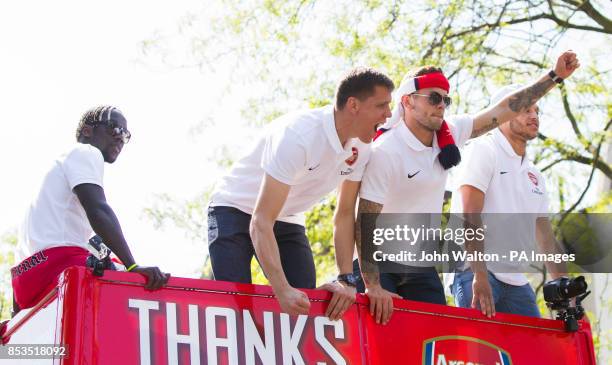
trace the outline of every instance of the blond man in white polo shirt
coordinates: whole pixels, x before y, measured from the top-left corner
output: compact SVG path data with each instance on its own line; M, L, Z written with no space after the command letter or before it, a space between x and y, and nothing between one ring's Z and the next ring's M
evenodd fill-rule
M338 271L338 281L325 287L334 293L326 314L333 320L338 319L355 300L356 293L351 261L354 249L354 223L356 199L363 171L369 156L369 144L376 133L376 127L390 116L391 91L394 87L393 82L384 74L369 68L359 68L350 72L338 85L335 105L288 114L271 123L263 136L246 156L236 162L231 171L223 178L213 194L209 210L209 250L215 279L251 283L250 262L255 254L278 299L282 310L290 314L308 314L310 304L305 293L297 288L314 288L316 280L314 261L305 231L303 214L337 187L339 194L334 220L334 241Z
M539 128L539 106L533 104L507 123L471 143L466 149L466 157L458 175L457 190L452 194L451 213L468 213L467 220L476 226L486 226L484 242L468 242L466 249L470 251L477 250L483 252L533 251L537 244L540 251L547 253L561 252L553 234L548 216L549 212L545 178L526 156L527 143L537 137ZM513 313L535 317L540 316L534 292L521 270L521 263L503 260L489 263L473 261L462 270L456 272L451 287L457 306L478 308L490 318L497 312ZM510 85L500 90L492 97L491 104L495 104L504 97L521 88L521 85ZM566 271L565 263L546 262L547 269L554 279ZM484 216L479 213L497 213Z
M403 298L441 304L445 304L443 287L433 264L421 267L415 272L392 273L379 271L379 265L374 258L362 258L362 239L361 226L363 214L398 213L441 213L448 169L457 164L458 160L449 159L441 154L448 146L440 148L443 135L450 130L452 144L461 147L468 139L477 137L506 122L527 109L554 87L556 79L569 77L579 65L575 53L567 51L558 58L554 70L540 78L532 84L507 96L495 104L473 115L456 116L445 119L444 112L450 103L448 82L439 68L429 66L418 69L407 75L395 94L396 108L384 127L390 128L373 143L371 158L363 176L356 229L356 240L365 290L370 300L370 311L378 323L388 323L392 313L393 299L399 293Z

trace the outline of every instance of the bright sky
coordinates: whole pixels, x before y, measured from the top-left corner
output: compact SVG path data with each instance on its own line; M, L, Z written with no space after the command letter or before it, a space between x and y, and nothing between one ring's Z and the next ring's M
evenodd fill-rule
M173 2L152 0L91 2L92 1L22 1L2 2L0 6L0 97L3 107L3 116L0 122L3 140L0 146L0 159L3 172L0 181L0 234L18 226L24 210L49 163L74 143L74 132L81 114L90 107L101 104L115 104L125 113L133 138L114 165L105 165L105 190L110 204L117 214L136 260L142 264L156 264L178 276L195 276L204 261L205 244L193 244L179 232L162 232L154 230L151 223L142 216L142 209L152 202L154 193L168 192L177 197L188 199L200 192L214 180L215 166L202 156L207 138L191 138L190 129L205 118L215 102L215 78L193 69L169 70L152 69L143 64L139 43L151 37L157 29L175 26L188 9L195 9L202 2L192 1Z

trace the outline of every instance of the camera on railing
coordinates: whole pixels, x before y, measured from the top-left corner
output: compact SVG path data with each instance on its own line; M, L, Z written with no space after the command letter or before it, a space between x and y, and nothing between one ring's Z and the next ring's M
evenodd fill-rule
M90 251L90 255L87 257L86 266L92 268L94 276L103 276L104 270L116 270L116 268L110 257L111 251L103 242L100 236L96 235L89 240L89 244L88 249Z
M562 277L546 283L543 288L544 298L548 307L552 310L557 311L556 319L564 321L566 331L573 332L578 331L578 320L582 319L584 315L584 309L580 303L591 293L587 290L588 286L583 276L579 276L575 278ZM575 304L572 306L572 301L575 297Z

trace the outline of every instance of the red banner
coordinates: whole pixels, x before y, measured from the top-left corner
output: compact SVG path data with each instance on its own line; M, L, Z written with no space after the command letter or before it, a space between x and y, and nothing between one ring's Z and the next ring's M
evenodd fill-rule
M136 274L113 272L106 272L102 278L96 278L85 268L71 268L66 272L59 291L61 342L68 345L70 355L64 359L63 364L387 364L461 365L554 364L595 364L590 328L587 322L581 321L579 331L572 333L565 332L561 321L502 314L490 320L474 310L399 300L394 301L394 313L389 325L377 325L368 312L367 297L361 296L340 321L331 321L323 315L331 295L327 292L307 290L312 306L308 316L289 316L282 313L269 287L190 279L172 278L166 288L151 293L143 288L143 278Z

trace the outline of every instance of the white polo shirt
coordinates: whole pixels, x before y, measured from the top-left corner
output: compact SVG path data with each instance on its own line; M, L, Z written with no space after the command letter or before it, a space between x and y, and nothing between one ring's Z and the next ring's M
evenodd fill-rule
M517 155L503 133L498 128L486 135L474 140L466 147L463 161L458 172L456 190L453 194L451 205L451 213L463 213L462 199L457 189L463 185L470 185L486 193L482 213L525 213L521 216L529 219L512 219L512 224L505 224L502 220L511 215L483 215L483 224L488 226L485 232L485 252L493 252L497 249L534 248L536 241L536 218L548 216L548 201L544 177L528 158ZM512 264L506 262L502 263L488 263L489 268L499 280L512 285L524 285L528 283L526 276L521 273L503 273L504 267ZM518 221L522 227L515 226Z
M211 200L211 206L230 206L252 215L264 173L266 173L281 182L291 186L288 197L277 220L304 225L304 213L337 187L345 179L360 181L370 152L370 146L357 139L349 139L343 147L336 131L332 105L321 108L288 114L272 122L266 129L263 136L248 154L236 162L229 173L223 177L213 193Z
M360 198L384 205L381 213L402 213L406 215L381 215L377 220L377 228L392 228L398 225L416 228L422 227L439 228L448 171L444 169L437 158L440 151L435 136L431 148L422 144L402 120L394 127L380 136L373 144L370 160L365 170L360 191ZM469 138L472 132L473 120L472 116L452 116L447 122L457 147L462 147ZM385 242L384 252L395 254L405 250L410 251L420 257L422 252L433 252L434 246L425 241L417 241L408 246L403 241ZM402 262L398 263L416 267L429 267L434 265L426 261ZM408 215L404 213L438 213L434 215Z
M93 231L81 204L73 190L77 185L88 183L103 186L104 160L101 151L92 145L79 143L69 151L55 160L45 176L35 198L29 206L18 236L18 245L17 252L20 261L44 249L61 246L77 246L87 249L88 240L93 236Z
M440 150L435 137L431 147L423 145L408 128L404 122L400 122L393 128L383 134L373 143L371 157L364 174L360 192L360 197L383 205L382 213L441 213L448 170L444 169L437 159ZM451 116L447 122L457 147L461 148L469 138L472 132L473 119L470 115Z

